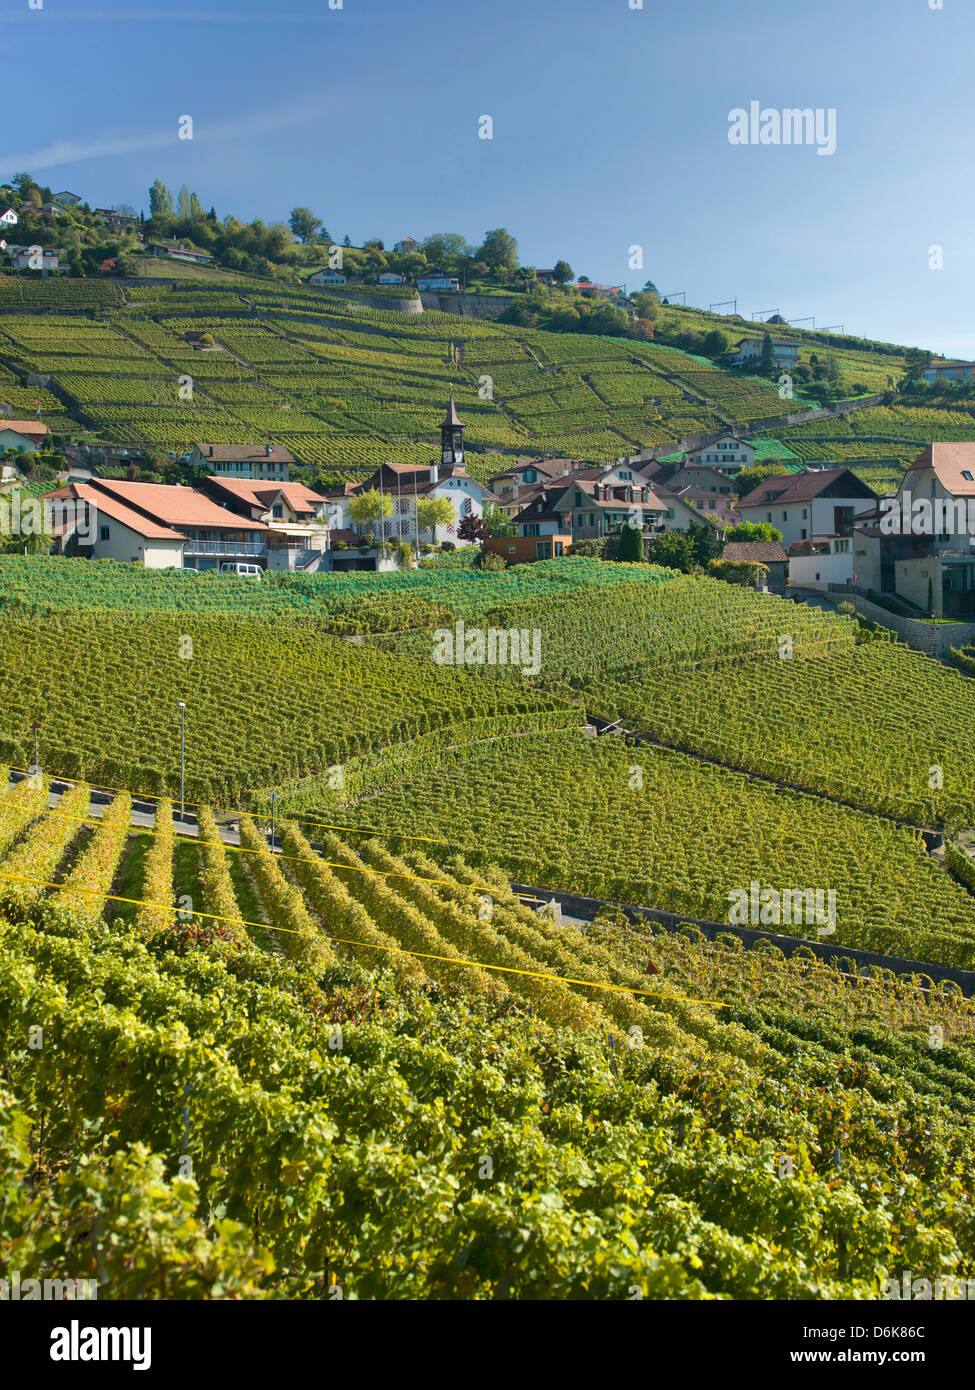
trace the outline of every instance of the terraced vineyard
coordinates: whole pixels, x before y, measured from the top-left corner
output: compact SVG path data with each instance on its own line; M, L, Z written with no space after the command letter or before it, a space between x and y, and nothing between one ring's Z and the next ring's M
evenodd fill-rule
M399 854L375 840L326 836L317 852L297 825L284 826L284 853L271 856L258 826L241 821L242 848L215 845L213 817L201 817L202 842L172 841L169 806L162 805L155 836L118 837L124 803L86 822L81 788L71 810L45 811L46 789L20 785L0 797L0 884L20 841L45 849L57 887L0 908L0 1036L6 1060L0 1126L10 1176L0 1232L26 1276L50 1261L100 1282L99 1299L154 1296L418 1298L875 1298L904 1265L967 1278L975 1251L962 1192L972 1183L975 1010L969 1000L919 981L855 980L807 958L730 951L678 935L653 939L604 921L584 935L529 912L494 872L454 860L446 873L420 853ZM151 895L157 917L116 899ZM38 1028L57 1045L31 1049ZM160 1228L180 1230L178 1245L158 1238Z
M578 713L546 692L482 681L464 669L434 667L431 659L395 658L308 626L267 627L261 620L65 615L46 623L13 611L0 619L0 644L7 655L0 676L4 712L0 724L0 755L23 767L31 757L31 723L41 725L46 764L58 773L155 794L179 789L180 729L175 715L177 700L186 702L186 795L197 801L220 798L237 805L247 789L324 770L369 749L474 720L497 719L497 732L537 727L536 721L551 713L557 723L578 723Z
M119 443L183 449L200 439L234 443L274 436L308 466L368 468L387 459L426 462L437 433L447 392L452 384L467 428L469 470L485 481L503 464L489 450L527 455L544 451L601 462L736 422L771 420L786 413L774 385L717 368L707 360L654 344L543 332L429 312L420 317L369 308L353 299L290 286L279 289L244 276L124 290L93 281L12 282L0 300L22 309L37 289L37 306L64 307L63 315L0 314L0 362L19 375L49 372L76 418ZM60 401L49 423L66 429L68 422ZM217 347L200 349L198 334L212 333Z

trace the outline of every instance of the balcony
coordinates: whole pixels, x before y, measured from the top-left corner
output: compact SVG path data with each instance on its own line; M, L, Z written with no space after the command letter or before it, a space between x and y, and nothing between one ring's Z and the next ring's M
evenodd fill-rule
M187 539L183 550L187 554L239 557L267 556L267 543L263 538L252 541L226 540L201 540Z

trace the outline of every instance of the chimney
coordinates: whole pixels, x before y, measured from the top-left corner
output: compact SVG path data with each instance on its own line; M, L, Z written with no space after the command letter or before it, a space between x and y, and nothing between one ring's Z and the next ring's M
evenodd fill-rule
M267 442L265 446L265 454L268 458L272 455L273 451L273 447L271 443Z
M433 463L430 468L430 481L431 485L437 484L439 480L439 471L437 463Z

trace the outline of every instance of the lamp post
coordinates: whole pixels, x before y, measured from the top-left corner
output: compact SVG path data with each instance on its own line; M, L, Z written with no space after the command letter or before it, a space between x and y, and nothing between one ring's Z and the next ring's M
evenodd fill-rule
M39 768L38 735L39 725L35 719L32 723L34 741L34 753L33 766L31 770L36 772Z
M271 793L271 826L270 845L272 854L275 848L275 804L278 793L278 789L273 789Z
M177 705L180 711L180 822L185 821L185 802L184 797L185 775L185 712L186 706L184 701L178 701Z

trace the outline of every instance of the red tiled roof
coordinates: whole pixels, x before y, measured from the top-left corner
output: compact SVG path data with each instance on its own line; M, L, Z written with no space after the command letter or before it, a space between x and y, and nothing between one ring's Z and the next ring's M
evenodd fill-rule
M272 445L272 452L268 455L264 444L232 445L196 443L194 446L205 459L235 462L268 460L274 462L295 463L294 456L281 445Z
M907 470L908 474L915 470L932 469L946 491L953 496L975 496L975 482L964 478L963 471L967 471L975 477L975 443L965 442L944 442L931 444L923 451Z
M773 499L777 506L809 501L817 496L843 475L851 472L846 466L820 470L810 470L797 474L769 476L738 501L739 510L746 507L764 505ZM851 475L859 487L865 487L855 475Z
M146 539L157 540L167 540L180 543L186 539L181 533L169 527L148 519L115 498L108 496L89 484L78 483L67 485L45 495L46 500L84 500L93 506L98 512L126 526Z
M254 481L213 476L208 478L208 482L216 485L251 505L269 508L279 496L283 496L296 511L312 511L326 500L325 496L317 493L303 484L296 482L276 482Z
M132 482L98 478L91 484L101 493L106 493L123 503L139 510L163 526L183 527L187 526L219 529L266 531L264 523L249 520L231 512L192 488L174 485Z
M0 417L0 431L7 429L26 435L44 435L49 433L49 427L37 420L21 420L9 419Z

